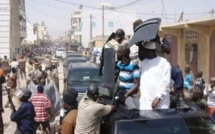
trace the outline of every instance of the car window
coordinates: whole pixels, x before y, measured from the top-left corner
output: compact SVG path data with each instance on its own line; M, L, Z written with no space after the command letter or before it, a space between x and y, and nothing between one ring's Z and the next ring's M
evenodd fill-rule
M58 49L58 51L64 51L64 49Z
M215 134L214 128L215 126L214 122L208 117L188 117L186 118L177 118L161 119L151 120L137 121L133 121L121 122L117 124L117 134L158 134L159 131L159 134Z
M102 81L102 77L100 76L98 76L99 70L100 69L95 68L97 69L78 69L72 70L69 72L68 79L70 81L84 81L82 82L86 81L84 82L91 81L97 81L101 82Z
M213 120L211 118L207 117L194 117L196 118L191 117L188 117L184 118L184 120L185 121L190 132L190 134L215 134L215 124Z

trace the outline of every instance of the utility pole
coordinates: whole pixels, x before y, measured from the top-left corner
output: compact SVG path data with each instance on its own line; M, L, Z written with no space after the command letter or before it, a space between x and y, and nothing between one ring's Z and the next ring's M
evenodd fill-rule
M214 16L215 12L215 10L213 8L209 13L211 16L212 18Z
M90 14L90 40L92 40L92 14Z
M103 43L103 45L105 41L104 40L104 4L102 7L102 31Z

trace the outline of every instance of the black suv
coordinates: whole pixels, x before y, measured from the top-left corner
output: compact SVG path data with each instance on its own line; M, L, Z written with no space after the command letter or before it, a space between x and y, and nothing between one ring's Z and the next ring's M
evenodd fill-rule
M92 83L98 84L99 86L102 81L102 77L97 75L99 74L99 68L94 64L90 63L73 63L68 70L68 74L65 79L65 89L68 89L69 87L73 88L77 90L79 94L78 99L79 100L81 99L83 95L86 91L87 87Z

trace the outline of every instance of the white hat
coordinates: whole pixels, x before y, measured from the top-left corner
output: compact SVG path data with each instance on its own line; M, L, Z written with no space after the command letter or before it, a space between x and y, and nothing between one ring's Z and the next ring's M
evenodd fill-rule
M156 49L156 43L155 42L147 41L148 42L144 42L143 47L147 49Z

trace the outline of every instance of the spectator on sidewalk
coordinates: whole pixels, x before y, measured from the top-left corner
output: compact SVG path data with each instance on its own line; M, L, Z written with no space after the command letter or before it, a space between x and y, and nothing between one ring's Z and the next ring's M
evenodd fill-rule
M204 97L203 91L201 86L199 85L195 85L193 91L192 98L192 102L197 106L206 112L207 112L208 109L206 99Z
M66 111L66 113L64 117L63 118L62 123L60 127L60 133L58 134L74 134L75 127L76 123L77 114L78 110L77 109L78 104L77 100L78 92L74 89L70 89L68 92L68 90L64 93L63 98L63 103L64 101L63 107Z
M203 78L202 79L203 75L203 72L199 70L198 70L196 74L196 78L197 78L195 82L195 85L199 85L203 91L204 87L205 89L205 82Z
M15 109L12 109L11 120L18 123L18 127L15 133L16 134L36 134L36 131L34 125L35 124L34 119L35 115L34 106L27 100L31 97L31 93L27 88L26 90L25 88L18 91L17 91L16 95L22 103L18 110L16 112Z
M16 90L17 82L17 70L14 68L12 68L11 72L8 76L7 83L7 87L9 90L11 99L12 99L14 94ZM8 100L5 105L5 108L9 107L9 100Z
M50 131L50 125L49 120L51 116L51 110L50 112L51 104L51 103L48 97L43 93L44 91L44 87L42 85L38 85L37 89L38 91L38 92L33 94L29 100L33 105L35 110L36 115L34 119L35 121L35 127L37 130L39 126L42 125L42 128L44 132L48 134Z

